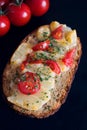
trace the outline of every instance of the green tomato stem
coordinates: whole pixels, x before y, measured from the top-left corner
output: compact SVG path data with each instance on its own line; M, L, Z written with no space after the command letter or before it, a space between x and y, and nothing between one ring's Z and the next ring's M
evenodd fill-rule
M0 8L0 15L4 15L4 11L3 13L1 6Z
M19 6L23 3L23 0L15 0L15 4Z

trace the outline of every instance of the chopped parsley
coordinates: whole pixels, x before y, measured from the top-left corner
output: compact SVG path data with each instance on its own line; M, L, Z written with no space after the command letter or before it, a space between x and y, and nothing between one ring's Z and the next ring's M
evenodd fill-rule
M44 92L45 96L47 93L48 92Z
M50 71L48 67L47 69L46 66L42 68L38 68L37 73L38 77L39 75L40 81L46 80L50 80L48 79L52 77L49 75ZM44 72L44 70L45 70L45 71Z
M48 32L43 32L42 34L44 38L47 38L48 36Z
M38 99L36 102L37 103L39 103Z
M51 43L54 44L52 43L57 43L56 39L55 39L51 37L49 38Z
M26 78L25 74L22 74L20 78L21 81L25 81L26 79Z
M36 58L39 59L47 59L47 55L46 57L45 53L36 53Z
M35 86L35 88L38 88L38 86Z

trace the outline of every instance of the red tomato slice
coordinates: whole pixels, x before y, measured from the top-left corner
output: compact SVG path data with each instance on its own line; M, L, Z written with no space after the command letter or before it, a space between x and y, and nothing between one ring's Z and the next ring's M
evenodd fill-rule
M29 64L37 64L44 63L44 61L42 60L33 60L29 62ZM22 72L23 71L25 67L28 63L27 61L25 61L21 64L20 68Z
M26 67L28 63L31 64L37 64L44 63L44 60L42 59L38 60L34 59L34 55L33 54L29 55L28 55L25 61L24 60L20 66L20 70L23 71L25 67Z
M56 74L59 74L60 72L60 68L58 64L56 64L58 63L52 60L47 60L46 63Z
M39 64L45 62L41 59L39 60L34 60L29 63L31 64Z
M23 62L20 66L20 70L23 71L27 63L28 62Z
M32 48L34 52L35 51L42 50L43 51L48 50L50 42L50 40L46 40L46 41L41 42L37 44Z
M25 66L29 63L34 60L34 54L32 53L30 54L28 54L26 58L22 63L20 67L21 70L24 70Z
M62 25L60 26L52 32L52 37L55 39L61 39L63 36L63 26Z
M73 57L75 53L76 49L77 48L73 48L73 49L66 53L64 58L61 60L64 62L66 66L71 66L73 62Z
M19 89L21 93L26 94L34 94L39 91L41 85L40 84L40 80L38 76L34 73L30 72L26 72L26 73L21 76L23 77L20 77L20 82L18 84L18 89Z

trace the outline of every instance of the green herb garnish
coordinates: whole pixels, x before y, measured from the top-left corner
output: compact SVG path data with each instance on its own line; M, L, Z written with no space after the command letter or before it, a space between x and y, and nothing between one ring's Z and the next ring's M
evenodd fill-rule
M44 60L48 59L47 55L44 53L36 53L35 57L36 55L36 59L46 59Z
M39 103L38 99L36 102L37 103Z
M21 75L20 79L21 81L25 81L26 79L26 77L24 73L23 75Z
M47 37L48 33L49 32L43 32L42 34L44 38L47 38L48 36Z

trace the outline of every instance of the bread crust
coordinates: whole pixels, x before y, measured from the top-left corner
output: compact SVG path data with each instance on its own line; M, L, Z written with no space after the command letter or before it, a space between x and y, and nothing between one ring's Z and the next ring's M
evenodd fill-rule
M9 74L9 73L13 73L9 70L11 69L10 62L7 63L9 64L7 64L3 74L3 80L2 78L3 86L3 92L5 96L5 98L6 100L12 108L21 114L33 117L40 118L44 118L49 116L53 114L58 111L61 106L66 100L68 94L71 87L71 85L73 81L76 71L78 67L79 62L81 57L82 52L82 48L81 43L79 37L77 41L77 46L76 50L77 50L75 58L74 56L74 60L73 64L71 68L68 72L63 74L60 80L61 80L61 82L63 81L65 85L59 90L58 90L54 90L57 94L56 96L56 101L52 103L54 104L49 107L49 104L51 104L51 103L53 99L51 98L52 99L48 102L50 103L48 103L43 106L43 109L36 111L29 111L18 106L9 102L8 102L6 96L7 98L10 94L10 91L8 85L9 87L10 78L7 78ZM28 38L33 34L34 36L34 31L33 33L27 36L21 43L24 42L28 41ZM60 91L60 94L58 95L59 92L58 93L57 92L58 91ZM56 93L54 92L52 92L54 93ZM57 97L58 96L58 99Z

